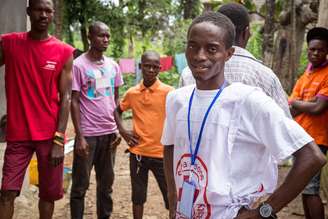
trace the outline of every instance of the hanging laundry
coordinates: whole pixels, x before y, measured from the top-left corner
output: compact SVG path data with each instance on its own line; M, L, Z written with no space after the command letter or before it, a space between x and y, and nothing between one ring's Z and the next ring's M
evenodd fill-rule
M172 68L173 64L173 57L171 56L167 56L165 57L161 57L160 60L161 68L160 70L161 72L170 70Z
M135 84L138 84L142 79L142 73L140 67L141 62L141 58L137 58L135 61L135 69L136 77Z
M119 59L119 65L121 69L121 72L124 73L135 73L135 61L134 59L122 58L123 59Z
M175 65L177 68L178 73L181 74L183 70L187 65L187 63L186 58L184 53L179 53L181 54L176 54L175 57Z

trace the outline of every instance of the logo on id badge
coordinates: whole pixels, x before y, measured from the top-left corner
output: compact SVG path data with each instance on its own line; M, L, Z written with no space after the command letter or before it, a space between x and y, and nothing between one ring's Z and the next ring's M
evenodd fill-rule
M196 188L194 184L191 182L189 182L185 181L182 186L182 191L180 203L179 208L179 212L188 218L192 218L192 216L193 202Z

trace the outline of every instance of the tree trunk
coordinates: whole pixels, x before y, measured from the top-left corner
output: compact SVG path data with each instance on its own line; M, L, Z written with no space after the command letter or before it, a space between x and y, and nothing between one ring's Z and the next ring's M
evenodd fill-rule
M131 33L129 37L128 52L128 57L132 58L133 56L134 58L134 40L132 35Z
M304 36L306 27L308 23L315 21L317 16L311 8L309 3L298 0L295 0L296 14L296 24L292 25L292 21L291 17L292 14L290 10L289 1L285 1L284 9L288 7L289 11L284 11L280 17L280 23L281 27L278 32L276 37L274 51L272 68L279 78L284 88L287 92L291 91L293 87L295 78L294 75L296 75L301 53L302 48L304 40ZM293 36L297 37L293 45ZM292 46L295 51L291 54Z
M186 19L192 19L196 17L197 15L197 11L195 9L198 2L197 0L184 0L182 1L183 11L183 18Z
M62 39L63 21L63 8L64 4L63 0L54 0L54 6L55 10L54 19L55 27L55 31L54 35L59 39L61 40Z
M317 26L325 27L328 28L328 0L320 0L319 13Z
M81 38L83 45L83 50L86 51L89 49L89 44L87 34L87 23L86 14L85 10L87 9L87 0L81 0L81 13L79 19L80 24L81 26L80 28Z
M213 11L213 4L210 2L203 2L204 10L203 8L203 13L210 11Z
M89 49L89 44L87 34L87 29L85 21L84 23L81 23L80 31L81 35L81 37L83 45L83 50L86 51Z
M275 0L266 0L266 15L264 27L263 40L263 46L262 44L263 52L263 60L266 65L271 66L272 66L272 62L274 46L274 41L275 23L274 19L275 9Z
M74 44L74 40L73 33L68 25L67 36L67 43L73 46L74 47L75 47Z
M288 91L291 91L293 87L297 72L296 72L300 57L297 57L296 53L297 47L297 37L296 33L297 29L296 18L296 5L295 0L291 0L291 31L288 33L290 34L289 39L291 39L291 41L290 45L291 45L289 57L290 62L289 75L291 79L289 82L288 87L289 87ZM302 42L300 45L304 44L302 39L298 40ZM302 47L298 47L300 53ZM301 34L304 35L304 34L305 33Z

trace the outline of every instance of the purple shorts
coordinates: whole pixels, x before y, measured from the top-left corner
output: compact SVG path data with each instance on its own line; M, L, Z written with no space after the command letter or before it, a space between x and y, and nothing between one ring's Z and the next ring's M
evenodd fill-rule
M23 182L26 170L32 157L34 152L36 152L37 159L38 163L39 181L39 196L41 200L48 201L53 201L61 199L63 196L63 163L54 168L51 164L50 161L51 150L53 145L52 140L36 141L27 141L7 142L7 147L5 151L3 170L2 185L1 190L6 191L4 190L16 191L20 192Z

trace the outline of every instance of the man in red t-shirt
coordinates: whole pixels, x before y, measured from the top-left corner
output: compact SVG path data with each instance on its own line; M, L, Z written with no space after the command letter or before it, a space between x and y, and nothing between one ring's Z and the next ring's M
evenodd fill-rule
M27 12L31 22L31 32L5 34L0 36L0 66L5 64L5 77L7 108L7 120L6 135L7 145L4 159L3 174L0 198L0 205L1 219L12 218L14 209L14 201L20 192L26 169L34 152L36 152L38 162L40 199L39 203L40 219L52 218L54 207L54 201L63 197L62 184L65 134L70 105L71 86L72 78L71 74L73 55L73 48L48 34L48 28L54 14L53 4L52 0L29 0Z

